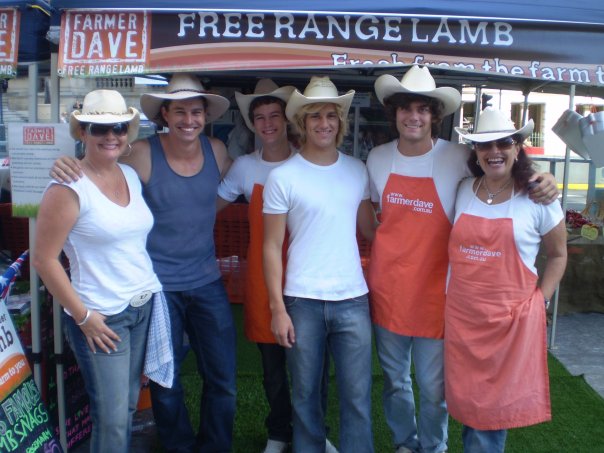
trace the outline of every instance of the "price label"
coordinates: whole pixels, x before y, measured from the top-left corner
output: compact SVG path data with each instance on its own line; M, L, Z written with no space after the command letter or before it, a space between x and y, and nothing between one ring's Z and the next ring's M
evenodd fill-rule
M590 225L586 224L581 227L581 236L592 241L598 238L599 231L597 227Z

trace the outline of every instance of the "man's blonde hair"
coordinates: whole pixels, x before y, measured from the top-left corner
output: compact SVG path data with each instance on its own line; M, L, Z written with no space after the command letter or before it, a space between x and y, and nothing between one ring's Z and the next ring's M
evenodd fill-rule
M294 128L299 135L300 139L300 144L303 145L306 143L306 139L305 120L307 115L317 113L327 104L333 104L336 109L337 115L339 119L339 127L336 139L336 147L339 147L342 143L345 135L347 134L348 124L347 118L344 118L344 112L341 105L334 103L317 102L315 103L307 104L303 106L295 113L292 124Z

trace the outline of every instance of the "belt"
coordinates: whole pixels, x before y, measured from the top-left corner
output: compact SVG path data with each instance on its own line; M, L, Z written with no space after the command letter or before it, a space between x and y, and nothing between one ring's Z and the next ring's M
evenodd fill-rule
M140 293L132 297L129 302L130 306L135 307L135 308L140 307L144 305L150 300L151 300L153 294L152 291L147 290Z

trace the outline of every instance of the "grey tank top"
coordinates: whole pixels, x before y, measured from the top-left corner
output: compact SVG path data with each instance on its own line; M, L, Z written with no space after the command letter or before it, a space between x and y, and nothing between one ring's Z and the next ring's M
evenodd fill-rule
M152 166L150 179L143 187L143 196L154 216L154 225L147 239L147 249L153 263L154 269L165 291L183 291L201 287L220 278L220 272L216 261L213 231L216 213L217 188L220 180L220 174L210 142L206 136L201 135L200 139L204 157L203 167L197 174L189 177L179 175L170 168L158 135L149 138Z

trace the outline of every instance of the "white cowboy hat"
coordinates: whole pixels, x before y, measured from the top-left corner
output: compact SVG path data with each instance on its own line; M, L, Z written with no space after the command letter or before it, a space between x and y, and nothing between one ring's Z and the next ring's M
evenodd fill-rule
M249 117L249 109L252 102L259 97L274 97L283 100L286 104L295 88L294 86L288 86L278 87L271 79L263 78L258 81L253 94L245 95L239 92L235 92L235 98L242 116L248 128L255 132L253 125Z
M512 120L508 118L504 112L491 108L485 108L480 114L475 130L471 133L462 128L456 127L455 130L463 139L474 142L486 142L493 141L510 136L517 135L521 137L523 141L531 134L534 128L534 123L532 119L522 128L516 129Z
M343 110L343 116L347 117L355 92L354 90L350 90L346 94L339 96L338 91L336 87L327 76L313 76L305 89L303 94L296 89L291 95L286 107L286 116L291 122L296 113L302 106L317 103L332 103L340 105Z
M568 108L560 117L552 128L552 130L569 148L585 159L589 158L588 151L583 141L581 131L580 122L583 118L580 114Z
M596 113L591 113L580 121L582 140L593 162L596 167L604 167L604 110Z
M81 123L110 124L125 122L129 122L128 133L128 143L136 140L138 134L140 119L139 111L132 107L127 107L124 99L120 93L114 90L105 90L104 89L91 91L85 96L81 110L76 110L71 113L69 122L70 126L70 134L76 140L81 140Z
M207 101L206 118L206 122L209 123L217 119L221 116L228 110L230 103L225 97L207 92L199 80L194 75L182 73L178 73L173 75L168 85L165 93L147 93L142 95L140 102L143 113L151 120L161 126L167 126L161 115L160 108L164 101L169 100L181 100L199 97L204 97Z
M444 106L443 115L446 116L456 111L461 104L461 94L455 89L451 87L444 87L436 88L436 83L426 66L420 68L418 65L413 65L404 75L400 81L395 77L389 74L385 74L377 78L374 85L376 94L380 103L384 104L384 99L396 93L403 93L416 94L440 100Z

